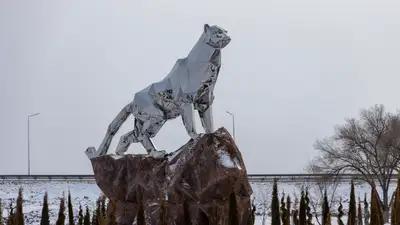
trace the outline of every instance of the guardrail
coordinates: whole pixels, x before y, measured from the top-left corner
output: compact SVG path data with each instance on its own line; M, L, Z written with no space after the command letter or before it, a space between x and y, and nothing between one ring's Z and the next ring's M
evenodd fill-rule
M361 178L362 177L358 174L341 174L337 175L331 174L248 174L250 182L273 182L274 179L276 179L280 182L314 182L324 180L332 180L334 179L340 182L347 182L351 180L360 180Z
M52 175L0 175L0 180L58 180L62 181L82 180L94 180L94 176L92 175L54 175L50 174Z

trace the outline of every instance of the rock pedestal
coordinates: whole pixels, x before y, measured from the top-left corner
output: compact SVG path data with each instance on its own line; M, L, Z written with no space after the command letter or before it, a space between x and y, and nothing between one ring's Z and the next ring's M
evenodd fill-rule
M113 201L115 205L114 213L117 224L126 225L130 224L145 225L247 225L251 219L251 208L250 197L252 190L248 182L246 170L242 157L232 138L224 128L220 128L215 133L202 135L195 140L191 140L179 149L163 159L157 159L144 155L127 155L123 156L107 155L91 159L97 184L107 197Z

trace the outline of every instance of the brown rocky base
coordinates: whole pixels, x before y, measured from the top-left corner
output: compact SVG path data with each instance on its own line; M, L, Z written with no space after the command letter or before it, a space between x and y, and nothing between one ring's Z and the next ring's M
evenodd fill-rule
M117 224L126 225L130 224L145 225L248 225L252 219L250 197L252 190L248 182L246 170L242 157L232 138L223 127L212 134L207 134L189 142L164 159L157 159L143 155L129 155L121 156L108 155L95 158L91 160L97 184L108 198L115 202L115 217Z

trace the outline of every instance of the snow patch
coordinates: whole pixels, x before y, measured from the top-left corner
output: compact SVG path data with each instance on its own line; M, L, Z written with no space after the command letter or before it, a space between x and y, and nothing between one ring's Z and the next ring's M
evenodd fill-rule
M123 155L110 154L110 156L114 159L120 159L124 157Z
M242 170L242 167L241 167L238 159L236 158L234 158L234 161L236 165L239 170Z
M233 161L231 157L226 151L222 150L218 150L217 153L219 157L219 163L223 166L227 168L236 168L241 169L238 159L234 158Z

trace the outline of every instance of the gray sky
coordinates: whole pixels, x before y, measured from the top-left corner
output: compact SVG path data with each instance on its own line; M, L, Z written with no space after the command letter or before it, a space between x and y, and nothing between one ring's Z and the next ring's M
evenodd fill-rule
M212 0L191 2L187 1L23 1L5 0L0 3L0 174L26 173L27 130L26 129L26 114L37 112L42 114L32 120L31 133L32 173L91 173L91 166L83 151L89 146L98 146L109 123L124 105L132 100L134 93L152 82L160 80L169 72L177 58L185 57L201 34L204 23L217 24L228 30L233 40L222 53L222 67L216 87L214 107L216 127L224 126L231 130L231 121L225 110L234 111L237 121L237 139L249 173L299 173L316 153L312 146L316 139L332 134L334 125L342 123L344 118L357 115L360 109L379 103L384 104L392 111L397 109L400 65L400 1L336 0L332 1L308 0L216 1ZM159 149L174 150L189 139L179 118L167 123L154 140ZM140 145L133 145L129 151L144 152ZM126 132L132 123L128 122L119 133ZM115 137L114 147L119 138Z

